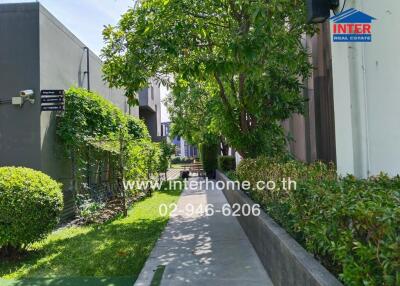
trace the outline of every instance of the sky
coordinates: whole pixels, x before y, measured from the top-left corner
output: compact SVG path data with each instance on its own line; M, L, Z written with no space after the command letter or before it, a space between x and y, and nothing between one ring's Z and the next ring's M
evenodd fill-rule
M38 1L57 18L74 34L94 52L99 56L103 45L102 31L104 26L109 24L113 25L117 24L121 14L125 12L134 5L134 0L42 0ZM0 0L1 3L39 2L32 0ZM168 115L164 104L162 107L162 122L168 121ZM166 96L167 92L166 88L162 87L161 90L161 95L162 99Z

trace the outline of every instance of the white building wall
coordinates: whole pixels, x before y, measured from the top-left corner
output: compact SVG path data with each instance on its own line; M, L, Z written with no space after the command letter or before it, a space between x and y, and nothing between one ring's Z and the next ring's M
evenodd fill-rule
M372 34L372 43L332 43L332 53L336 136L337 164L339 173L344 174L350 173L360 177L375 175L382 171L395 175L400 173L400 39L399 35L400 27L400 0L347 0L346 9L353 7L378 19L373 22ZM340 0L341 8L345 0Z
M180 145L180 157L183 158L185 157L185 142L183 138L181 136Z

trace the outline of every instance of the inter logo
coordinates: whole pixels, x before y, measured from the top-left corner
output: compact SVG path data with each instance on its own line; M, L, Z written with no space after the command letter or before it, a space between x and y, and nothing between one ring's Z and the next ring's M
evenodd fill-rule
M372 42L372 21L377 19L355 9L349 9L329 19L333 22L333 42Z

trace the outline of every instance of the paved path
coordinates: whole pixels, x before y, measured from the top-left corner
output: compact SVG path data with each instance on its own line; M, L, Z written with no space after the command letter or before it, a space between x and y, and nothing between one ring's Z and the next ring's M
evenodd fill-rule
M204 214L195 214L191 215L185 211L185 206L191 204L197 209L200 205L213 204L215 210L221 210L223 205L228 203L221 191L185 190L179 200L176 215L171 218L167 226L148 259L135 285L140 286L150 285L154 275L161 277L161 283L156 285L171 285L175 286L184 285L230 286L257 285L273 285L268 275L236 218L231 216L223 216L220 212L208 217Z
M172 168L167 171L167 176L168 180L174 180L179 178L180 176L181 169L178 169Z

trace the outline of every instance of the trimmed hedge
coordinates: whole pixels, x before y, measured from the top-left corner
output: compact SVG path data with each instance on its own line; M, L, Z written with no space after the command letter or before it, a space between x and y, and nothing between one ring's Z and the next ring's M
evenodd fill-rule
M178 157L174 157L173 159L172 157L171 163L174 164L186 164L193 163L194 160L192 158L188 158L184 157L185 158Z
M231 171L236 169L236 162L235 157L231 156L221 156L219 157L218 158L218 168L223 171L228 172L226 171Z
M238 179L250 181L253 187L249 194L257 202L261 204L268 213L331 271L336 274L347 285L400 285L400 177L390 178L384 174L364 180L359 180L352 176L342 178L338 177L334 168L321 163L316 163L309 165L293 161L283 163L265 158L243 160L238 167L237 173ZM278 182L283 178L289 177L297 182L297 190L285 191L282 184L278 184L274 191L258 190L254 187L257 181L267 181L272 180Z
M219 146L216 144L209 144L203 143L201 144L200 145L200 158L203 165L204 170L207 174L208 177L213 177L215 176L215 172L218 167L218 158Z
M62 196L61 185L43 173L31 169L19 167L2 167L0 170L0 248L7 247L11 247L15 249L20 249L28 245L45 237L58 224L60 215L63 207L63 200Z

